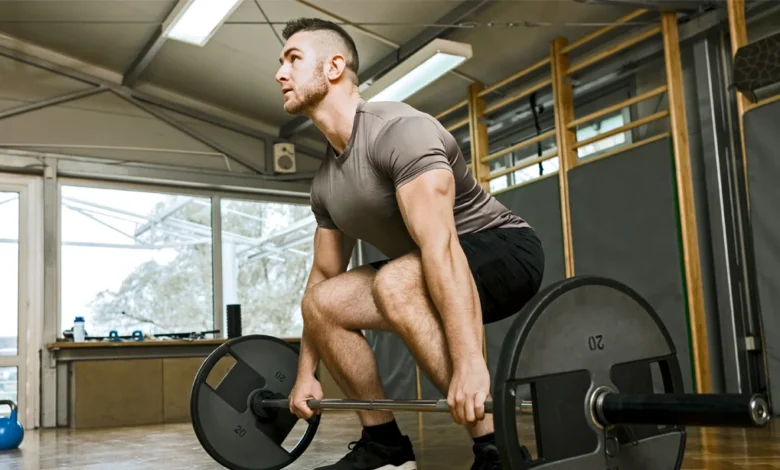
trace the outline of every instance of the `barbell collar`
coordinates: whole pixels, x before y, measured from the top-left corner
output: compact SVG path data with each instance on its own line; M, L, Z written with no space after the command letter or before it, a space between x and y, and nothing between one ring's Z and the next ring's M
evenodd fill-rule
M708 427L763 427L771 421L771 411L766 399L760 395L738 394L652 394L636 395L604 392L594 400L596 409L594 413L601 425L630 424L677 425Z

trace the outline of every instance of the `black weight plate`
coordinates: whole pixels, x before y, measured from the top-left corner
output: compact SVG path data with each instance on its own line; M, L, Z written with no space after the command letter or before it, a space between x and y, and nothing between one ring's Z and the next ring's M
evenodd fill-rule
M298 352L295 347L278 338L262 335L247 335L227 341L208 356L197 373L192 388L190 406L193 428L199 441L208 454L221 465L233 470L279 470L289 465L299 457L308 446L313 438L319 423L318 414L310 420L304 433L291 450L287 450L283 444L299 420L286 409L275 410L274 419L260 419L251 411L250 396L255 390L263 390L278 397L287 397L292 389L297 372ZM207 382L209 375L220 360L229 356L236 362L214 388Z
M613 280L583 276L560 281L542 290L518 315L504 340L495 379L494 414L497 441L504 467L522 470L527 469L602 470L606 469L663 470L679 469L683 458L686 436L684 427L632 426L622 425L606 429L600 427L592 415L591 399L595 389L605 386L616 392L631 393L683 393L682 377L674 345L668 332L649 304L630 288ZM524 460L518 439L516 405L516 388L523 384L530 384L533 400L537 456L533 461ZM660 371L655 380L661 390L654 390L651 364Z

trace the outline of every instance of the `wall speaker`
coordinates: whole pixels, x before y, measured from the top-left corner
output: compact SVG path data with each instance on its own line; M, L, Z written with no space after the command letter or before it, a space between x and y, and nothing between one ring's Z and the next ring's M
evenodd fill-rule
M273 146L274 152L274 171L277 173L296 173L296 167L295 146L291 143L278 143Z

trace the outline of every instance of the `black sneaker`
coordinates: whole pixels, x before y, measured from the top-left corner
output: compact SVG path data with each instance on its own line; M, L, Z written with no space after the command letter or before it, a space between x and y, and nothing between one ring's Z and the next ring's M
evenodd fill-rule
M416 470L416 462L411 442L407 436L403 436L403 440L398 445L388 446L371 440L367 434L363 432L361 440L349 443L350 452L337 462L328 466L318 467L314 470Z
M482 444L478 446L476 444L473 448L475 455L475 460L470 470L502 470L502 465L499 452L497 446L490 444ZM530 453L524 445L521 449L524 456L524 460L532 460Z
M502 470L502 466L499 453L497 447L492 444L482 444L478 446L476 444L473 448L475 455L475 460L470 470Z

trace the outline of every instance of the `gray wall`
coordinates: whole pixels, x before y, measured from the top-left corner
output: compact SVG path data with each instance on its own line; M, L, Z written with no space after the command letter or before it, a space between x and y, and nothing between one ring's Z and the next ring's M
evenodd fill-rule
M575 274L580 275L599 275L617 279L635 290L653 306L669 331L677 349L687 391L691 389L691 376L687 313L680 251L673 164L670 139L663 139L622 153L613 157L599 160L576 167L569 172L570 197Z
M751 228L754 257L754 269L756 277L763 334L763 346L766 358L770 398L777 414L780 401L780 331L780 186L780 160L776 151L780 146L780 136L775 115L780 112L780 102L775 102L752 110L745 114L744 121L750 205Z

